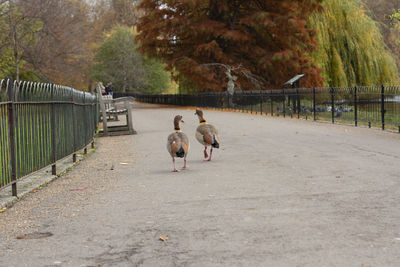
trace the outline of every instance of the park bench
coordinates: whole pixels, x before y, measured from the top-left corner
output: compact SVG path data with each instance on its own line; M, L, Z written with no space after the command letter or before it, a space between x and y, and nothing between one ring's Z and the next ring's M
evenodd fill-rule
M131 102L135 99L132 97L122 97L114 99L108 95L105 96L101 95L101 92L98 92L99 99L100 115L99 113L100 119L103 125L103 130L99 132L104 136L113 135L136 134L136 132L133 128L132 121L131 106ZM126 124L119 124L111 125L107 122L119 121L118 115L122 115L126 117Z

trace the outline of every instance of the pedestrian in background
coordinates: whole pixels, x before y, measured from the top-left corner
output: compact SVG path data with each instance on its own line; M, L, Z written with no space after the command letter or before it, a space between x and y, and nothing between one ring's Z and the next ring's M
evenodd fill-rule
M112 82L109 82L105 88L106 92L113 97L113 92L114 88Z
M100 91L102 95L107 95L107 93L105 88L102 82L98 82L96 86L96 92Z

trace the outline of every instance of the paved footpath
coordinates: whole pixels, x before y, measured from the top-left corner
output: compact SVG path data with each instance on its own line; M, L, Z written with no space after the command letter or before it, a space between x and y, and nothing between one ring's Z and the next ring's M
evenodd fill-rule
M193 138L198 122L192 109L164 109L149 105L134 109L134 125L139 135L100 138L96 152L68 173L41 190L31 194L0 215L0 266L319 266L400 266L400 135L376 130L293 119L208 110L204 112L206 120L220 128L221 148L215 152L212 162L203 162L202 146ZM183 115L185 122L181 129L190 137L191 149L188 159L189 170L172 173L172 163L166 148L167 135L173 130L172 118L177 114ZM169 237L165 242L159 237Z

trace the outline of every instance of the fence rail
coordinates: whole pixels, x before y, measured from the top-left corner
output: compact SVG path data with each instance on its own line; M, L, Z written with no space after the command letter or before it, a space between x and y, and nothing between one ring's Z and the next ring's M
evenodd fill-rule
M86 147L93 139L97 129L98 113L97 96L87 92L79 91L69 87L46 83L20 82L2 79L0 85L0 188L12 184L12 195L17 196L17 189L16 184L19 178L52 164L52 174L56 175L56 161L72 154L75 162L77 151Z
M315 88L297 88L263 91L242 91L236 92L231 96L225 93L180 94L174 95L151 94L123 93L116 93L116 96L134 96L137 101L159 104L188 106L207 107L239 110L275 116L285 116L317 120L327 120L333 123L351 123L356 126L361 125L372 127L390 128L400 131L400 86L379 86L359 87Z

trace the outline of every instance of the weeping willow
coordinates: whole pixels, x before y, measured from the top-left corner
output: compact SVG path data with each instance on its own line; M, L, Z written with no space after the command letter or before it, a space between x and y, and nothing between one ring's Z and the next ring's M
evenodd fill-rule
M323 12L313 14L310 18L310 24L316 31L316 38L319 43L318 49L312 56L315 61L321 69L327 86L344 86L367 85L394 84L398 82L398 70L394 59L385 45L379 29L375 22L368 16L360 1L361 0L324 0L323 4L324 8Z

